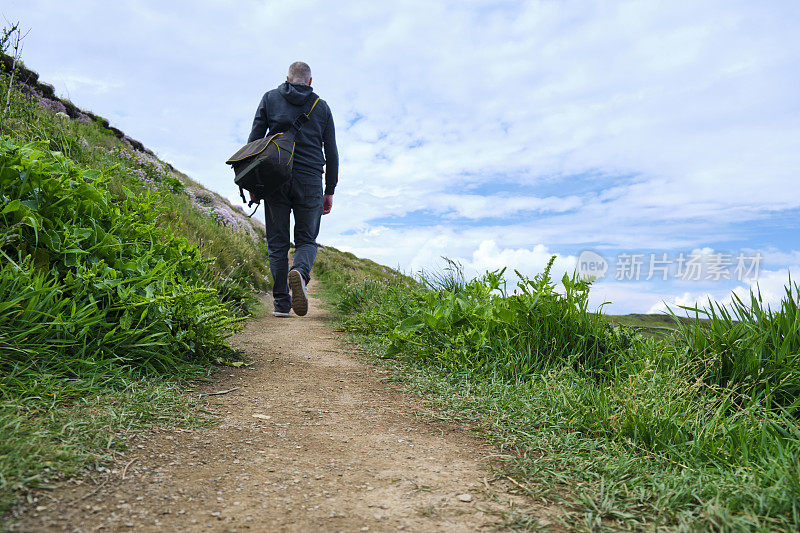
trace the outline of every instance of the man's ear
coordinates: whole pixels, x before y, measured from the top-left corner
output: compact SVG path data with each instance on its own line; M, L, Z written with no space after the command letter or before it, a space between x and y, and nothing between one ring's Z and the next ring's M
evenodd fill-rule
M289 76L287 74L286 81L291 83L290 80Z
M311 76L309 79L308 85L311 85L313 80L313 79Z

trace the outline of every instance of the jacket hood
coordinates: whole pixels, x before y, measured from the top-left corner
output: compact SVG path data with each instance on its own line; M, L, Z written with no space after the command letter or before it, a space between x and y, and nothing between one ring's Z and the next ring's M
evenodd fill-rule
M279 92L283 98L287 100L287 102L293 105L300 105L304 104L306 100L313 90L311 86L300 83L291 83L287 81L278 87Z

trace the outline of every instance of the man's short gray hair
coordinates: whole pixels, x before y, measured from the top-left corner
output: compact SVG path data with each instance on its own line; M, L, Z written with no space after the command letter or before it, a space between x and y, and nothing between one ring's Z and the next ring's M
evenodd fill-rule
M289 81L295 83L302 83L309 84L311 79L311 69L307 63L300 61L296 61L290 65L288 72Z

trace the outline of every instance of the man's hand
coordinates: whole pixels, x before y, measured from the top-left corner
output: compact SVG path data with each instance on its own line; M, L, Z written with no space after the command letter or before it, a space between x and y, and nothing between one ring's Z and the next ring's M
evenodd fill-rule
M326 194L324 195L323 196L323 216L324 214L328 214L331 212L333 205L333 195L330 195Z

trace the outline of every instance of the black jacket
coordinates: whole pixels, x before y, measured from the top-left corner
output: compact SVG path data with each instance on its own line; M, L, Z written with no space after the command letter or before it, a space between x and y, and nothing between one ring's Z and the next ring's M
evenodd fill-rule
M321 176L325 164L325 194L333 194L338 180L338 153L336 145L334 124L330 108L324 100L320 99L306 122L297 134L293 167L293 174L308 174ZM308 97L312 91L312 87L304 84L284 82L278 88L268 91L263 97L257 109L248 142L262 138L269 132L286 131L297 116L303 111Z

